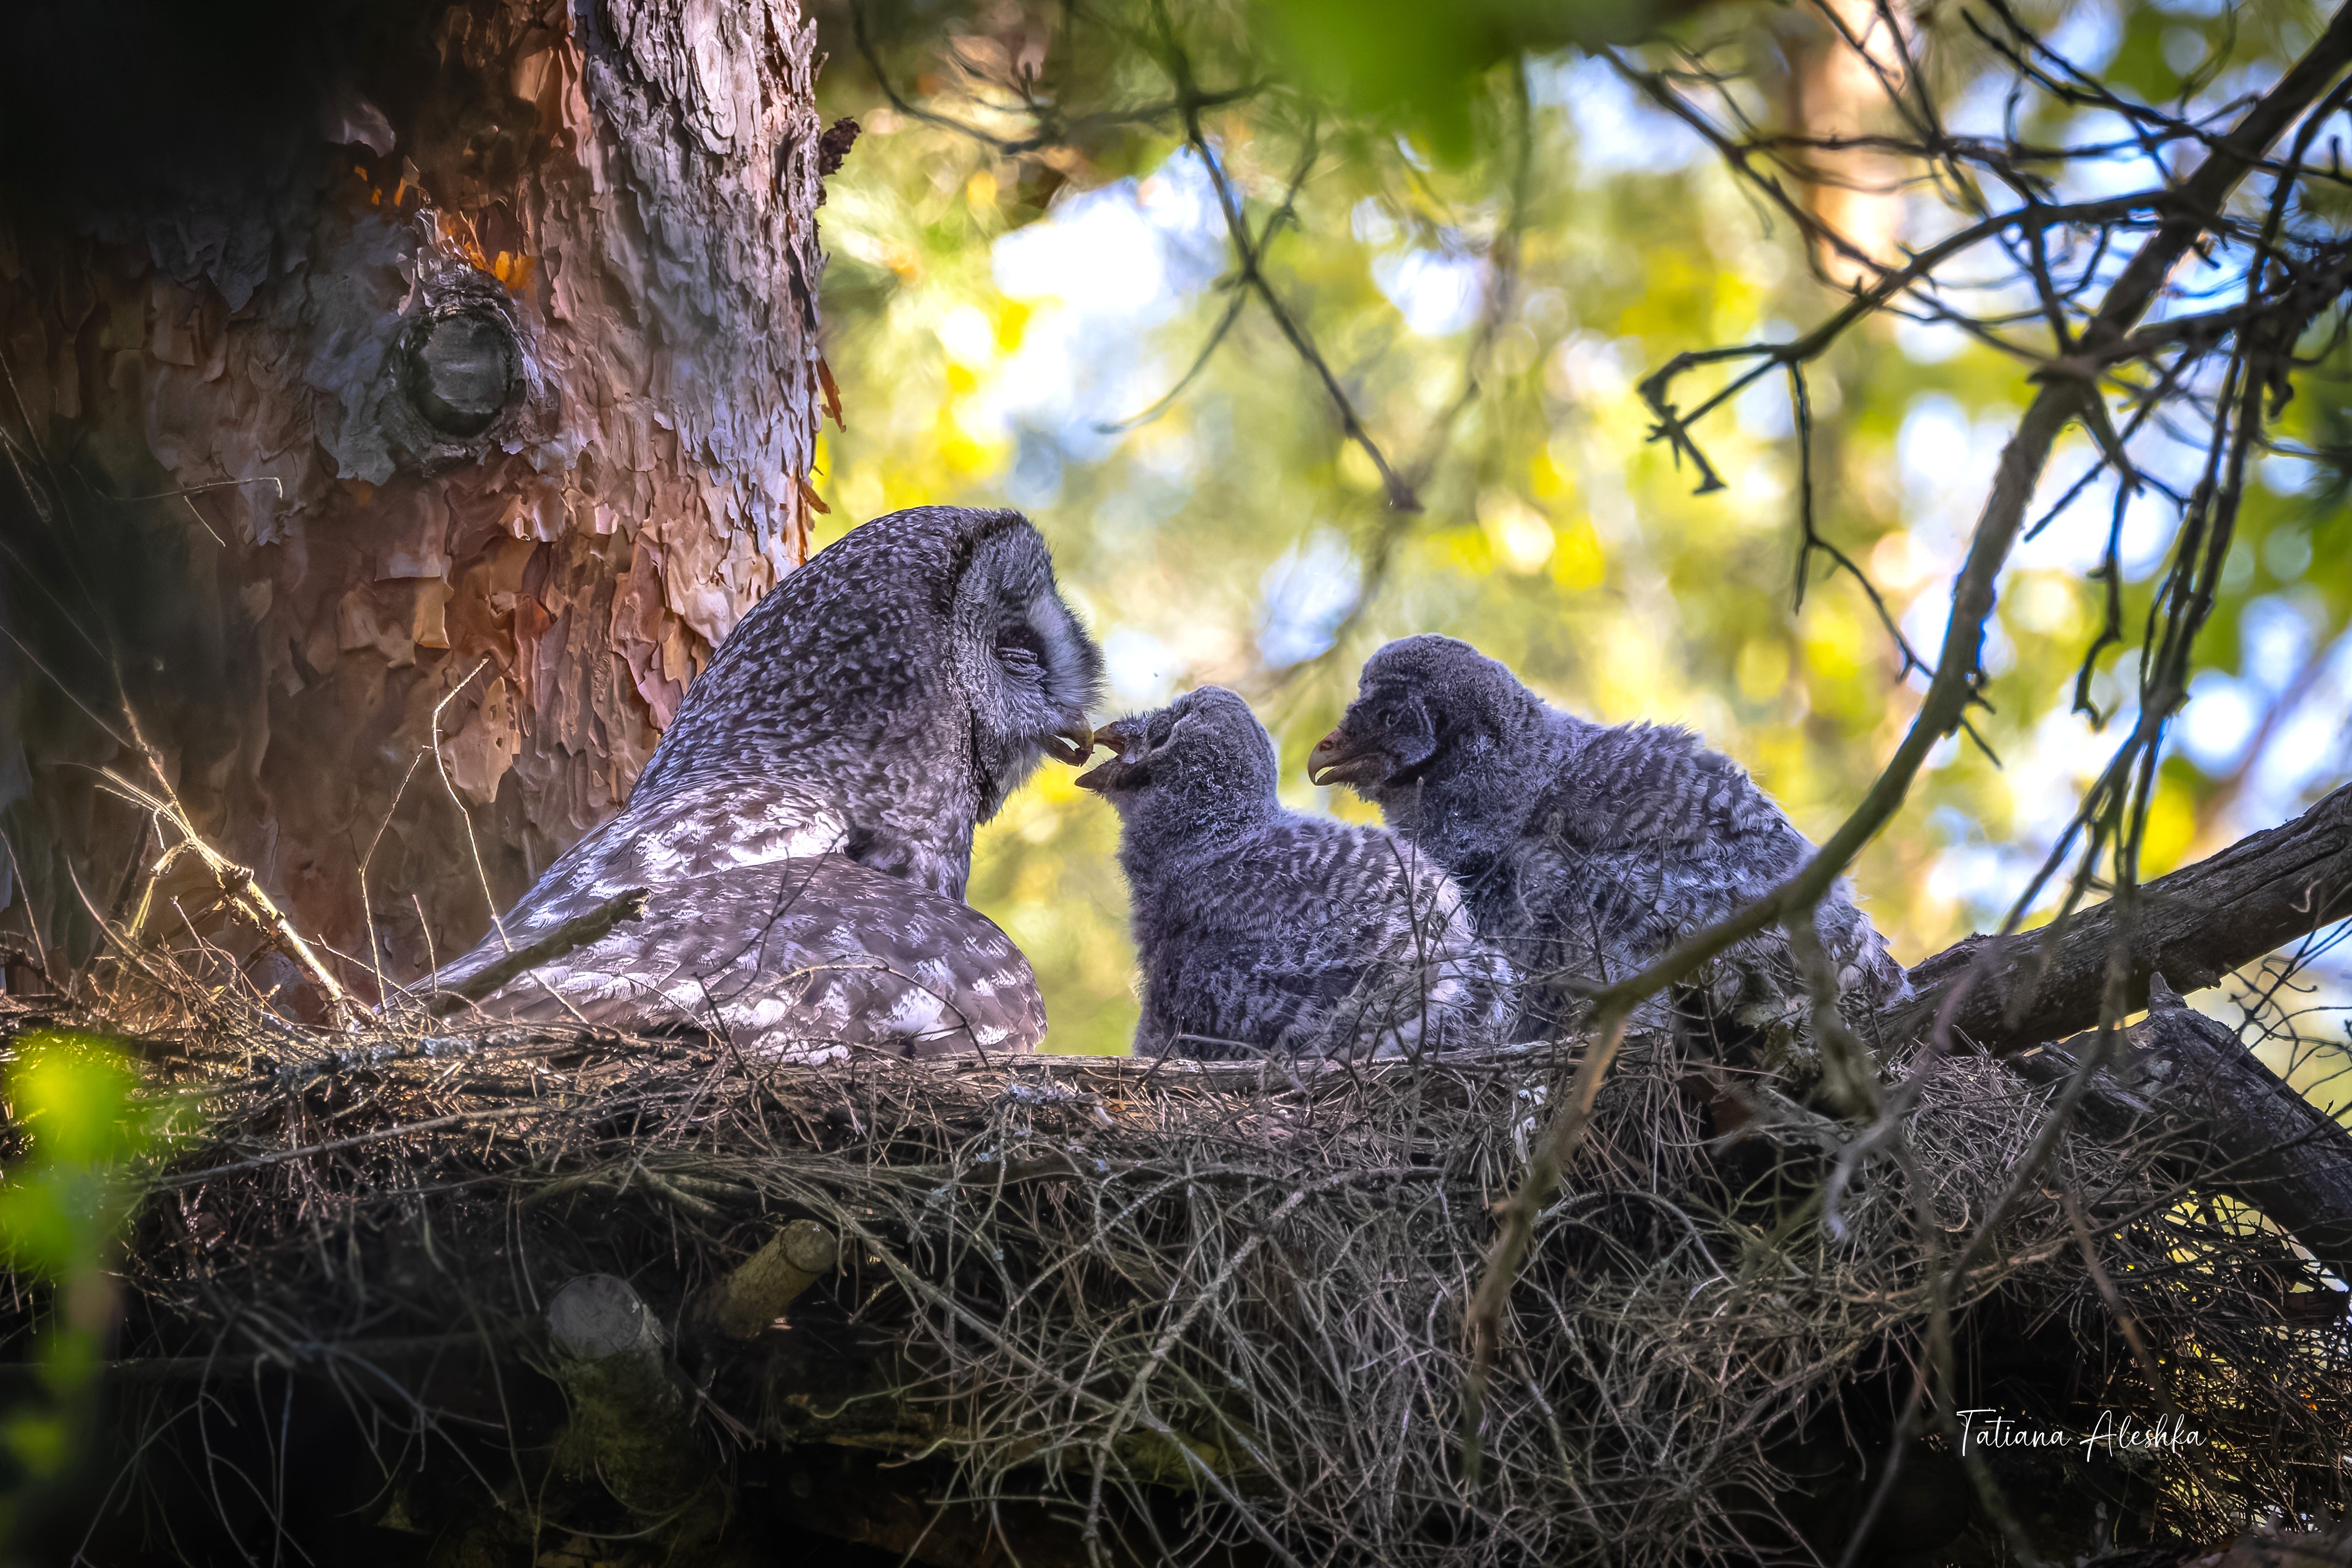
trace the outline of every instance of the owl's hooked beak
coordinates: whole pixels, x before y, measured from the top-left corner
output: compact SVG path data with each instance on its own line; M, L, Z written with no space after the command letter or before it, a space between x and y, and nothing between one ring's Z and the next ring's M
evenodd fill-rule
M1072 715L1045 744L1044 750L1058 760L1072 766L1083 765L1090 756L1097 742L1097 735L1081 715Z
M1360 745L1348 735L1344 722L1319 741L1310 752L1307 766L1310 782L1318 786L1336 784L1362 785L1382 783L1392 771L1389 758L1376 746Z
M1125 722L1120 721L1103 727L1092 733L1093 743L1108 747L1114 754L1099 765L1075 780L1078 788L1107 794L1119 784L1131 766L1125 756L1129 746L1138 737L1130 733Z

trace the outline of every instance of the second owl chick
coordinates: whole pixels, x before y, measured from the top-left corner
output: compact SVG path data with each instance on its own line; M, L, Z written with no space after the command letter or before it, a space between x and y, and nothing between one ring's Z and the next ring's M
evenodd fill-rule
M1639 723L1607 727L1549 707L1506 667L1456 638L1422 635L1385 645L1363 667L1359 697L1309 760L1316 783L1350 784L1381 806L1386 819L1461 881L1484 937L1499 944L1523 973L1532 1029L1572 1020L1585 994L1652 963L1678 941L1764 896L1811 859L1815 848L1738 764L1679 727ZM1815 910L1815 925L1842 993L1867 1008L1906 994L1906 975L1841 878ZM1743 1026L1786 1018L1804 991L1785 935L1775 929L1735 946L1709 985L1706 1009ZM1637 1026L1664 1026L1664 1000L1634 1016Z
M1097 732L1119 753L1077 781L1104 795L1122 816L1120 862L1129 882L1145 989L1137 1054L1236 1058L1257 1055L1396 1055L1492 1044L1501 1039L1516 1010L1513 973L1496 951L1478 940L1454 882L1402 838L1380 829L1304 816L1279 805L1272 740L1238 694L1212 686Z

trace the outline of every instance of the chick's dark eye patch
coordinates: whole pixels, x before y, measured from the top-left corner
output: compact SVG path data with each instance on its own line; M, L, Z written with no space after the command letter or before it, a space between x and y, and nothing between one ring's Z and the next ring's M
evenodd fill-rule
M1044 639L1033 626L1022 621L999 630L996 647L999 658L1007 662L1040 667L1045 663L1045 648Z

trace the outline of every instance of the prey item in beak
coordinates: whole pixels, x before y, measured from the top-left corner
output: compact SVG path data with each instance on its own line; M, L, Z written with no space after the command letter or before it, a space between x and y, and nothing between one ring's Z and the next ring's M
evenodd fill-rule
M1096 732L1081 716L1074 715L1067 720L1044 745L1047 752L1066 764L1076 766L1084 764L1092 753L1097 740Z
M1382 783L1391 772L1388 758L1376 749L1355 749L1341 726L1325 736L1311 751L1307 765L1310 782L1319 786L1337 784L1362 785Z
M1075 780L1077 787L1099 793L1107 793L1118 784L1129 769L1124 754L1135 737L1130 734L1124 721L1116 721L1091 733L1091 743L1108 747L1114 754L1099 765Z

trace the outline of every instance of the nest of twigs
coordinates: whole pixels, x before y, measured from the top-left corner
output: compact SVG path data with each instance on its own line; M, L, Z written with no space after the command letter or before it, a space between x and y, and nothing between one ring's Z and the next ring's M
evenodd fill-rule
M295 1384L324 1390L368 1441L338 1459L365 1475L353 1516L399 1530L419 1513L412 1477L435 1476L445 1538L467 1508L545 1544L563 1535L546 1481L566 1453L542 1324L551 1297L583 1273L623 1277L660 1321L708 1473L750 1484L783 1455L853 1450L924 1458L923 1501L969 1504L1028 1562L1687 1563L1830 1554L1883 1468L1885 1436L1943 1322L1962 1391L2017 1422L2088 1430L2099 1408L2182 1413L2202 1443L2171 1452L2000 1451L1990 1472L2021 1514L2066 1496L2158 1539L2215 1540L2252 1518L2341 1510L2352 1380L2342 1324L2297 1322L2281 1284L2304 1271L2291 1246L2168 1187L2149 1151L2068 1138L2047 1175L2011 1194L1977 1268L1948 1284L1952 1251L2000 1205L2046 1100L1984 1059L1931 1065L1910 1123L1912 1160L1864 1159L1829 1213L1824 1186L1849 1131L1786 1103L1732 1137L1669 1044L1631 1048L1518 1281L1483 1416L1477 1474L1464 1467L1465 1316L1506 1194L1578 1047L1370 1066L1055 1058L915 1063L863 1055L816 1068L750 1061L721 1046L421 1022L328 1033L224 1003L136 1032L152 1094L179 1098L188 1127L140 1211L117 1352L126 1467L105 1503L120 1521L164 1509L177 1473L236 1533L284 1512ZM698 1334L693 1304L793 1218L837 1234L841 1265L749 1342ZM1895 1502L1906 1531L1963 1481L1931 1436ZM595 1535L613 1562L681 1526L639 1511ZM832 1502L797 1469L774 1495L804 1514ZM17 1291L20 1331L51 1309L38 1291Z

